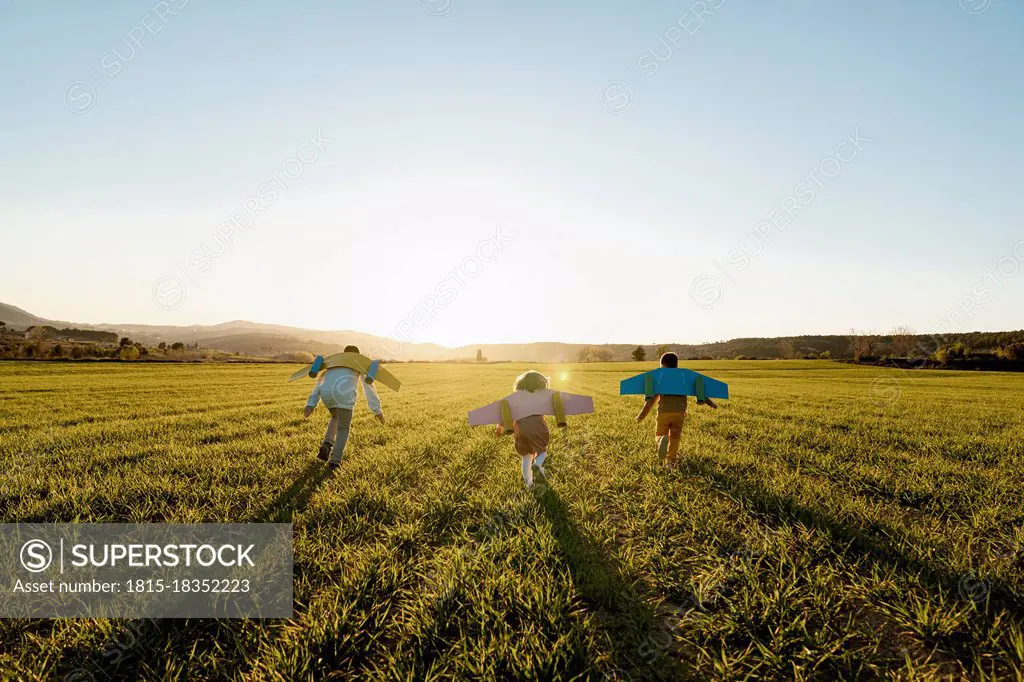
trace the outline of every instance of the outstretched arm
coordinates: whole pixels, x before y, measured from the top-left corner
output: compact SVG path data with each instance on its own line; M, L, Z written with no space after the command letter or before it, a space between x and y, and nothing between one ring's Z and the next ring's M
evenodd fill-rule
M657 396L653 397L645 400L645 403L640 412L636 417L636 421L639 422L643 421L649 413L653 407L657 400Z
M366 401L369 408L379 421L384 422L384 418L381 404L374 383L363 382L363 388Z
M698 404L704 404L712 408L713 409L717 409L717 405L709 398L706 398L702 401L698 401Z
M307 401L304 412L304 417L307 418L312 414L320 398L321 390L323 379L321 378L316 381L313 389Z

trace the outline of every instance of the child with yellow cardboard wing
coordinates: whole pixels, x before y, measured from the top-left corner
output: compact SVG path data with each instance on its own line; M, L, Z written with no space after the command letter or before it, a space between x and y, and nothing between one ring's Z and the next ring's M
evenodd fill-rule
M381 368L378 360L371 360L360 354L357 346L347 346L343 353L324 358L318 357L313 364L296 372L289 380L294 380L306 375L315 377L323 370L310 395L305 408L304 416L308 419L319 402L323 402L330 412L331 418L318 453L319 458L328 462L328 468L335 469L339 466L349 434L352 417L361 384L368 407L381 423L385 422L381 404L374 385L375 379L397 391L400 384L387 370Z

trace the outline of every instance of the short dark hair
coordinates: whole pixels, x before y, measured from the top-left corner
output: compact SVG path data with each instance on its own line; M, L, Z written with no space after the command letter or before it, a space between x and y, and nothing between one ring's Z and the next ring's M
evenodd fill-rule
M666 352L661 356L660 361L660 366L668 368L678 368L678 356L673 352Z
M343 352L348 353L358 353L360 352L358 347L354 345L348 345L344 348Z

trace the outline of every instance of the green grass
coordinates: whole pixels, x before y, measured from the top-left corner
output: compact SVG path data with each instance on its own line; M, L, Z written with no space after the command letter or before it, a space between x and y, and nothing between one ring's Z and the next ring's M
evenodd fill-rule
M389 424L381 428L360 404L342 469L328 477L314 455L327 420L323 407L307 422L300 413L311 382L285 383L289 366L0 363L0 521L204 522L289 521L295 525L295 617L268 621L0 620L0 671L12 678L42 681L82 667L96 678L399 679L492 678L624 679L667 678L849 679L1020 678L1024 670L1024 375L913 371L795 362L692 362L689 366L729 382L733 398L716 411L691 406L677 472L664 471L657 463L652 422L634 423L641 399L617 396L618 380L653 365L618 364L547 367L558 388L595 396L597 414L579 417L553 436L547 492L524 492L510 440L465 425L467 410L506 395L521 365L395 365L402 393L381 390Z

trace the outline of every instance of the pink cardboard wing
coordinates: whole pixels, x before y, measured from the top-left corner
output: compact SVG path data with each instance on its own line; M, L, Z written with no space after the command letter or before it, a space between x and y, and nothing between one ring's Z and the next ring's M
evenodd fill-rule
M566 416L571 415L594 414L593 397L574 394L562 393L563 404Z
M469 419L469 425L475 426L501 423L500 400L485 406L472 410L468 413Z
M556 392L548 389L533 392L525 391L517 391L503 399L508 402L511 414L511 419L515 421L531 415L556 415L553 396ZM565 416L594 413L593 401L591 397L562 392L558 392L561 396ZM501 401L496 402L469 412L469 425L502 424Z

